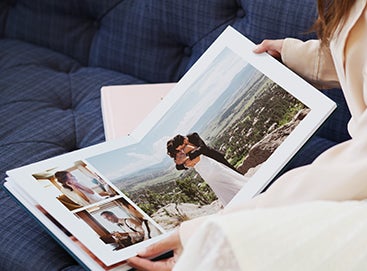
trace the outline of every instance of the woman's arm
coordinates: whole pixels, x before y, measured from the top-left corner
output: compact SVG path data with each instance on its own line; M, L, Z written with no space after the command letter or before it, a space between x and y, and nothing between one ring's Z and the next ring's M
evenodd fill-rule
M282 40L265 40L257 46L254 50L255 53L261 53L266 52L283 62L288 67L313 85L318 88L324 89L340 87L339 82L332 57L329 48L321 45L319 40L310 40L305 42L297 39L289 38Z
M322 89L335 88L339 88L340 86L339 81L329 47L321 46L320 40L310 40L305 42L297 39L288 38L284 40L282 51L282 61L292 70L315 86Z

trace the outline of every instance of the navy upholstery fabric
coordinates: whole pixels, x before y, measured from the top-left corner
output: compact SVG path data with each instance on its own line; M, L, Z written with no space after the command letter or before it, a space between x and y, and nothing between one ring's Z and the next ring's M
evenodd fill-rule
M309 164L321 153L336 144L350 139L350 136L347 130L347 125L349 120L351 116L346 104L342 91L339 89L333 89L331 90L323 90L322 92L336 103L337 107L333 113L325 122L319 129L315 134L303 147L282 171L283 173L293 168Z
M351 117L350 113L345 100L343 94L340 89L332 89L328 90L321 91L338 105L334 112L317 133L317 136L328 139L334 142L339 143L350 139L350 136L347 130L347 126L348 122Z
M123 2L118 0L101 1L97 0L91 1L86 0L72 1L50 1L46 0L30 1L22 0L24 1L9 1L10 7L8 11L4 32L6 37L18 39L41 46L55 50L70 56L76 59L83 64L88 64L89 55L89 51L94 35L99 27L99 20L112 8L119 2Z
M100 88L104 85L131 84L151 82L170 82L178 80L227 26L231 25L255 42L259 42L265 38L281 38L289 36L305 39L313 37L308 31L316 16L315 0L295 1L291 0L123 0L0 0L0 181L3 182L7 170L104 141L100 102ZM4 191L0 192L0 270L82 270L81 266L56 242L14 201ZM349 138L345 125L350 117L340 90L330 90L325 93L334 99L340 105L337 111L291 162L287 169L309 163L324 150Z

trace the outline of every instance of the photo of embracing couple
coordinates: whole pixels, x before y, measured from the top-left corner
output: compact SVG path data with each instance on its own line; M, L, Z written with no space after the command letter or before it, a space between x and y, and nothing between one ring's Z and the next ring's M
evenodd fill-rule
M222 153L206 145L205 143L198 133L192 133L185 136L178 134L167 142L167 153L173 160L176 165L176 170L185 170L193 167L195 170L211 188L221 202L223 206L227 205L230 200L234 197L248 179L229 163Z

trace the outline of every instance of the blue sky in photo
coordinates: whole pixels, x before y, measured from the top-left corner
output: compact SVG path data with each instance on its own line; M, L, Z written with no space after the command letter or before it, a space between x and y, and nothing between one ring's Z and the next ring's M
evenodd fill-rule
M125 175L129 175L144 168L158 165L168 167L173 165L172 160L166 155L166 142L171 138L177 134L187 134L191 132L193 127L198 127L205 126L206 123L200 123L201 120L207 121L209 116L217 116L220 112L216 103L220 104L225 95L231 95L230 90L235 93L238 88L235 86L231 86L232 80L247 64L242 58L226 47L213 61L209 66L188 89L179 100L144 137L139 143L118 149L86 159L90 163L100 172L106 177L112 181L117 178L121 178Z

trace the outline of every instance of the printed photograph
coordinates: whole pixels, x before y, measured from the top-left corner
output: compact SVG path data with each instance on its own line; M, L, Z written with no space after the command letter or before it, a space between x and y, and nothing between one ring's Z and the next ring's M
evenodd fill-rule
M95 172L88 167L83 161L77 161L72 166L65 168L55 168L47 170L46 171L33 174L33 177L41 183L43 183L45 187L50 186L56 187L60 192L57 198L62 204L72 211L110 198L118 195L118 192L113 189L108 183Z
M76 213L76 215L80 218L99 235L99 238L108 246L113 250L119 250L152 238L162 234L162 230L155 224L143 215L123 198L121 198L116 200L86 209Z
M251 181L252 177L310 111L306 106L265 75L228 48L224 48L203 72L204 76L198 76L177 102L142 139L138 144L132 145L86 159L103 177L109 180L158 223L165 229L173 229L185 220L217 212L231 200L238 191Z

